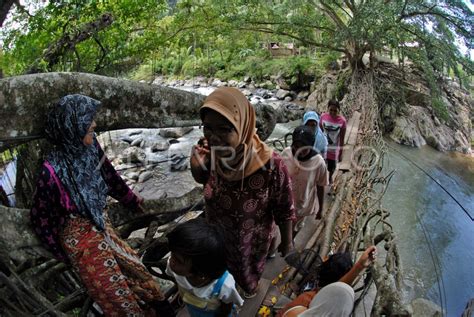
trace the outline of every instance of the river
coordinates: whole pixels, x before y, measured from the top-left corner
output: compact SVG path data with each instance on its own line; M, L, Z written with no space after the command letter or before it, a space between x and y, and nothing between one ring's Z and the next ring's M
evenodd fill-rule
M419 297L429 299L443 308L446 316L460 316L470 298L474 298L474 221L474 159L454 153L441 153L427 146L418 149L402 146L386 140L389 147L384 164L385 171L396 170L382 202L384 207L390 211L390 221L396 233L404 275L404 296L407 301ZM454 198L444 191L441 186L424 173L421 168L446 189Z
M7 195L10 205L11 206L15 206L16 201L15 200L15 196L14 192L16 183L16 159L14 159L14 160L6 164L0 171L0 184Z

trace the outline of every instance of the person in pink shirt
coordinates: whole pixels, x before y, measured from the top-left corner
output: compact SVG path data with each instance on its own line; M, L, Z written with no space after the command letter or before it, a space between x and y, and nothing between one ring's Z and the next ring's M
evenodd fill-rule
M320 126L326 135L328 143L328 148L326 158L327 166L329 173L329 179L330 185L332 185L334 172L338 162L342 161L342 148L346 131L346 120L343 116L339 114L340 110L340 105L337 100L331 99L328 103L328 113L322 113L320 120Z
M328 185L328 172L323 157L314 150L315 136L313 127L303 125L296 128L292 134L292 146L285 148L281 155L286 165L292 181L292 187L297 218L293 228L293 236L302 229L307 219L312 215L321 220L324 200L324 187Z

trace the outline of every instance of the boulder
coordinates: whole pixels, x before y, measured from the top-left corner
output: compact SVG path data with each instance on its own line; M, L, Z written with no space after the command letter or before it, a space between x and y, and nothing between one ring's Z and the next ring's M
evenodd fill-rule
M252 92L251 91L247 89L244 89L240 91L247 97L251 96L252 94Z
M254 107L256 112L257 118L256 126L257 130L257 134L258 134L261 140L266 140L270 136L274 129L277 122L277 113L270 105L261 103L257 103Z
M140 148L136 147L132 147L125 149L121 154L122 162L127 163L138 163L143 161L146 159L146 155L144 150Z
M406 117L398 117L394 123L394 128L389 137L399 144L402 144L416 147L420 147L426 144L425 140L420 134L415 124L407 119Z
M183 127L179 128L169 128L161 129L160 128L159 135L165 138L179 138L183 136L193 130L193 127Z
M151 171L146 171L144 172L143 172L139 175L138 180L139 183L142 183L153 177L153 172Z
M281 100L286 99L284 98L290 95L290 91L282 89L281 89L276 92L276 97Z
M309 95L309 91L302 91L297 94L297 98L295 99L300 100L305 100L307 99Z
M140 174L137 172L128 172L124 174L125 177L131 180L137 181L139 178Z
M135 146L140 147L142 142L143 142L143 137L139 137L135 139L130 143L131 146Z
M277 79L275 80L277 84L280 88L278 89L290 90L290 86L283 77L277 77L279 78L275 78Z
M152 144L150 148L152 152L164 151L168 149L170 145L167 141L156 141L156 142Z
M315 90L311 93L307 99L306 108L309 110L314 110L320 113L326 111L327 107L328 101L334 97L336 90L337 80L337 76L338 76L336 72L329 72L321 78L316 86Z
M132 137L133 136L142 134L143 130L137 130L133 131L129 133L129 137Z

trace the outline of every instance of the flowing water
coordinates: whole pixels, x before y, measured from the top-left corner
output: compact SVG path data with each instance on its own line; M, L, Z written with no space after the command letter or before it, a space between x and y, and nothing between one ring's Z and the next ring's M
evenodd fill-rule
M427 146L417 149L406 147L388 141L388 153L385 157L384 168L386 172L396 170L383 200L383 206L390 211L390 221L396 233L404 273L405 299L408 301L414 298L421 297L433 301L443 308L446 316L460 316L468 300L474 297L474 158L455 154L440 153Z
M8 198L10 205L11 206L15 206L16 200L15 202L15 197L14 193L16 182L16 159L14 159L14 160L6 164L0 171L0 186L2 187L6 194Z

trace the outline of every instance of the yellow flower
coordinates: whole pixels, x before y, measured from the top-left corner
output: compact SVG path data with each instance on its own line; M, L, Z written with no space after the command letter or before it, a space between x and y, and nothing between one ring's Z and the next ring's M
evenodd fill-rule
M262 305L264 306L261 306L258 312L258 316L266 317L270 316L270 309L266 306Z

